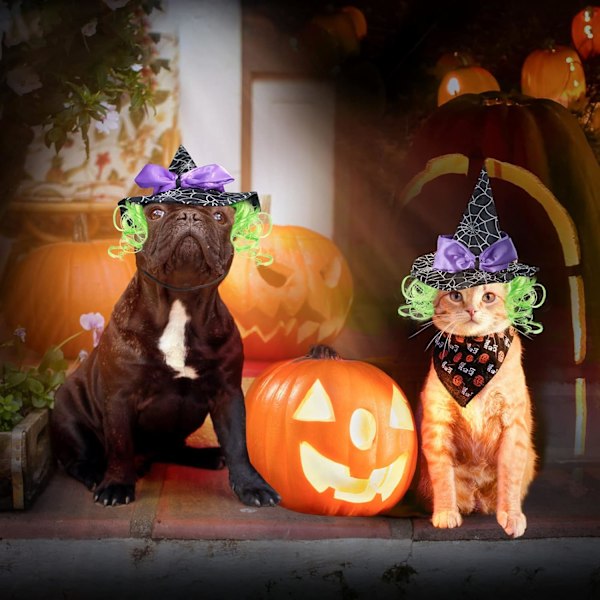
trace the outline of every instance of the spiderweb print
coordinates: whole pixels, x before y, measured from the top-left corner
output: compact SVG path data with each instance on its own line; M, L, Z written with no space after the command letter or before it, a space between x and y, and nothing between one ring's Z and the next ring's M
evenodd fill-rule
M119 206L124 206L127 201L145 205L152 203L174 203L207 206L228 206L243 201L250 201L254 207L261 208L257 192L221 192L217 190L203 190L192 188L183 188L178 187L149 196L142 196L126 197L119 202ZM169 167L169 171L180 175L189 171L197 166L184 146L179 146Z
M479 256L483 251L503 236L498 225L498 219L487 172L484 166L481 172L471 198L453 237L467 247L475 256ZM440 270L433 268L435 253L430 253L419 257L414 261L411 271L411 275L426 284L434 288L445 291L451 291L496 282L506 283L518 276L533 277L538 270L537 267L522 264L515 261L510 263L505 270L494 272L488 272L477 269L468 269L454 273Z
M481 252L501 238L501 234L498 225L498 219L487 172L484 168L481 172L470 201L453 238L464 244L475 256L479 256Z
M179 175L180 175L195 168L197 166L193 160L184 146L180 145L173 158L168 170Z

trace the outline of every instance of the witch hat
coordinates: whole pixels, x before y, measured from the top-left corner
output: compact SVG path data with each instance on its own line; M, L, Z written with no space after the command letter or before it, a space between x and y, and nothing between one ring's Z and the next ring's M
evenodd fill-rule
M151 195L128 197L121 200L118 205L124 206L126 202L130 202L145 205L152 203L175 203L205 206L226 206L245 201L251 202L255 207L260 208L259 198L256 192L224 192L224 185L235 180L224 168L217 164L213 164L197 167L195 163L184 146L179 146L168 169L152 163L145 165L134 181L142 188L154 188Z
M489 283L506 283L518 276L531 277L538 271L537 267L526 265L518 262L517 252L511 238L499 228L498 218L487 171L484 166L466 209L454 235L442 235L438 237L437 251L417 258L412 265L411 275L429 286L445 291L452 291Z

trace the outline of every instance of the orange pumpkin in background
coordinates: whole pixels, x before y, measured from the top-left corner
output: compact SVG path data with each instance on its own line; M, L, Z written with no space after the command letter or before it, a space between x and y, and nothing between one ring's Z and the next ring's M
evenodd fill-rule
M442 54L437 61L433 69L433 73L436 78L440 80L450 71L463 67L470 66L474 66L476 63L474 58L470 53L459 51L452 52L447 52Z
M498 82L490 72L479 66L470 65L456 68L445 73L441 81L438 90L438 107L455 97L469 93L480 93L490 91L499 91L500 89Z
M600 7L588 6L574 16L571 26L571 33L573 44L578 53L584 60L600 54Z
M353 6L345 6L341 8L341 13L348 15L352 21L355 29L357 39L360 40L364 39L366 37L368 28L366 19L363 12L359 9Z
M246 395L248 453L252 464L282 497L282 506L301 512L329 515L366 516L377 514L390 509L398 503L409 487L415 470L417 455L417 440L412 412L402 391L390 377L373 365L355 360L343 360L328 346L316 346L307 357L276 363L256 378Z
M3 305L4 316L12 327L24 327L26 331L26 345L39 353L43 353L52 345L58 344L70 336L82 330L79 320L81 314L95 312L102 314L107 324L115 303L120 297L136 270L134 255L127 255L122 261L108 257L107 248L115 244L115 240L97 240L83 242L61 242L41 246L33 250L14 266L6 286ZM65 357L76 358L80 350L92 351L92 333L87 331L62 347Z
M537 98L545 98L553 100L568 108L575 108L585 100L586 86L585 76L579 55L571 48L564 46L557 46L546 49L536 49L528 55L523 64L521 74L521 86L523 94Z
M295 357L306 353L312 344L332 342L343 328L353 299L353 283L351 273L344 257L335 244L323 235L304 227L274 225L270 234L260 242L262 251L273 256L274 262L268 266L259 266L241 255L235 257L229 274L220 287L220 295L234 317L242 336L245 358L255 360L274 360Z

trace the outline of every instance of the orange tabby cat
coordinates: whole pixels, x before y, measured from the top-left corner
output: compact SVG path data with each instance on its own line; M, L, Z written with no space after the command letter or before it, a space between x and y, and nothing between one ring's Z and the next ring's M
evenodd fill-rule
M422 422L421 428L423 460L419 494L432 505L434 527L453 528L462 525L462 515L476 511L496 514L497 521L508 535L519 537L526 531L526 518L522 511L522 502L535 473L536 455L532 441L532 419L530 399L521 362L522 345L504 309L508 284L493 283L455 291L439 291L434 302L433 324L440 330L436 337L438 344L450 343L448 334L473 338L485 338L490 334L508 331L513 335L509 350L501 354L502 364L493 377L465 406L461 406L445 388L432 364L421 395Z

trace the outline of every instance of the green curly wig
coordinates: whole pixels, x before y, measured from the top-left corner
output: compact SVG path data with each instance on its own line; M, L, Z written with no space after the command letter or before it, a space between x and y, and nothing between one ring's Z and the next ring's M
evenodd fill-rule
M508 282L508 290L505 302L508 317L515 328L527 335L540 333L544 330L542 324L533 320L533 309L538 308L543 304L546 298L546 289L533 278L519 276ZM402 282L402 292L407 303L398 307L398 314L418 321L425 321L432 318L434 314L434 303L438 290L425 284L417 279L413 279L409 284L410 276L406 276Z
M258 265L267 266L273 262L272 256L260 252L260 239L269 235L271 228L271 217L245 200L231 206L235 209L235 216L231 234L231 240L235 251L243 254L255 260ZM141 250L148 236L148 226L143 208L139 203L126 202L125 208L121 213L121 207L117 206L113 215L113 222L116 229L122 234L118 245L108 247L108 252L111 257L121 259L128 253L135 253ZM116 222L118 214L120 214L120 223Z

